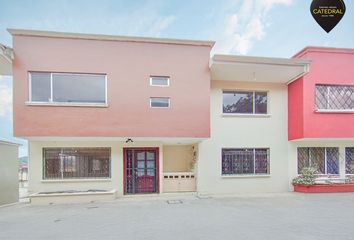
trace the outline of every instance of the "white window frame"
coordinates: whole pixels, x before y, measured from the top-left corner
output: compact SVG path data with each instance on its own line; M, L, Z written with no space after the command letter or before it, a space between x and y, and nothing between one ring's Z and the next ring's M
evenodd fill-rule
M150 86L161 87L169 87L170 85L170 77L168 76L150 76ZM166 78L167 82L167 85L165 85L153 84L153 78Z
M327 150L329 148L338 148L338 152L339 151L339 147L297 147L300 148L323 148L325 149L324 156L324 161L325 173L319 173L315 175L320 176L338 176L340 174L340 154L338 160L339 164L338 167L338 171L339 173L337 174L328 173ZM313 166L312 165L312 161L310 153L309 155L309 165ZM301 175L301 173L299 172L296 174ZM298 163L298 155L297 157L297 165ZM297 170L298 172L298 167ZM298 149L297 150L298 152Z
M258 147L256 148L222 148L221 151L231 149L240 149L248 151L252 151L253 159L253 173L232 174L225 174L221 172L221 176L224 177L228 178L239 177L262 177L266 176L266 177L271 175L270 160L271 162L270 153L270 149L271 148L267 147L262 148ZM266 149L267 151L267 173L256 173L256 150L260 150L258 149Z
M324 113L354 113L354 108L350 109L339 108L335 109L329 109L329 100L330 88L337 87L354 87L354 85L342 85L336 84L338 85L328 84L316 84L315 87L315 112ZM317 86L325 86L327 91L326 98L327 104L327 108L317 108L317 104L316 100L317 96L316 97L317 90Z
M223 98L224 91L225 92L252 92L253 96L252 113L224 113L223 108L224 102L222 98L222 105L221 107L222 115L225 116L242 116L265 117L269 117L270 115L269 109L270 111L269 102L270 97L269 94L269 90L256 90L238 89L223 89L222 92L222 97ZM265 92L267 95L267 113L255 113L255 94L258 92Z
M150 108L170 108L171 106L171 101L170 97L150 97ZM168 107L162 107L152 106L152 99L156 99L157 98L168 99Z
M103 107L107 107L108 105L108 99L107 78L107 74L89 73L73 73L53 72L33 71L29 71L28 74L29 92L28 94L29 98L27 102L26 101L26 105L41 105L62 106L84 106ZM105 78L105 102L103 103L86 103L74 102L76 103L68 102L57 102L53 101L53 75L77 75L84 76L82 75L95 76L104 76ZM32 77L31 73L46 73L50 74L50 97L49 101L32 101Z

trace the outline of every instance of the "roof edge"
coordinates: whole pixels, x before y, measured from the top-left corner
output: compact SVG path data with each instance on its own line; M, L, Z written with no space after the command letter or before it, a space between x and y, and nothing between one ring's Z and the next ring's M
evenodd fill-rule
M111 35L98 34L76 33L65 32L47 31L36 30L16 29L6 29L13 36L20 36L43 37L57 38L78 39L94 40L113 41L136 42L139 42L168 44L186 45L203 46L213 47L215 43L214 41L193 40L183 39L162 38L144 37L121 36Z
M330 47L312 46L307 46L292 56L291 58L298 58L309 52L324 52L341 53L350 53L350 54L354 53L354 49L352 48L342 48Z
M309 60L303 59L274 58L268 57L245 56L234 55L215 54L212 58L212 61L219 62L240 63L260 64L279 65L299 65L304 66L309 64L310 62Z

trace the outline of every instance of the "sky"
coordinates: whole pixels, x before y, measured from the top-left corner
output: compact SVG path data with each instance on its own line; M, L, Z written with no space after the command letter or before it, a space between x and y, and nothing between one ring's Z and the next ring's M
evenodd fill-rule
M289 58L306 46L316 46L354 48L354 0L345 0L346 10L344 17L330 33L326 33L315 21L310 13L311 0L191 0L187 1L183 0L170 1L166 0L139 1L129 0L121 1L114 0L0 0L0 43L12 47L11 35L7 32L8 28L30 29L71 32L135 36L205 40L217 41L211 53ZM27 156L27 141L13 137L12 124L12 77L0 76L0 139L13 141L21 144L19 156Z

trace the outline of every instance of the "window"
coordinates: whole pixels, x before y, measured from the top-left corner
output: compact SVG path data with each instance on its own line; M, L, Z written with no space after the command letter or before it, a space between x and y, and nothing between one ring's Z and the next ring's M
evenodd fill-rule
M354 110L354 86L334 85L316 85L316 92L315 94L316 110Z
M106 75L90 74L55 73L37 72L30 72L30 102L51 103L84 103L106 104Z
M321 147L300 147L297 149L298 167L298 173L300 173L304 167L312 167L316 168L319 174L339 174L339 149L336 147L327 147L329 148Z
M170 98L164 97L154 97L150 98L150 107L157 108L166 108L170 107Z
M150 85L152 86L156 86L165 87L169 86L170 82L169 84L170 79L169 77L161 76L151 76L150 79Z
M223 91L223 113L249 114L267 114L267 92L249 91Z
M345 150L345 160L346 170L346 174L354 174L354 147L346 147Z
M250 148L243 149L222 149L222 175L232 175L253 174L269 174L269 149L265 148L254 149Z
M78 179L83 178L87 179L94 178L110 178L110 148L44 148L43 151L44 160L43 179Z

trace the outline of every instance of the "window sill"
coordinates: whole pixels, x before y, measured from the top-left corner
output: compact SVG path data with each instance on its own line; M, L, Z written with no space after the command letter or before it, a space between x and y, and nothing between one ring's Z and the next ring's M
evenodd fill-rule
M271 117L271 114L245 114L229 113L224 113L223 112L222 117L239 117L254 118L252 117L257 118L267 118Z
M97 178L99 179L61 179L45 180L41 180L42 183L57 183L64 182L62 183L67 182L111 182L112 180L111 178L101 179Z
M269 174L257 174L251 175L253 174L246 174L242 175L221 175L221 178L226 178L224 179L233 178L269 178L272 176Z
M353 110L341 109L332 109L334 110L326 109L318 109L320 110L315 110L316 113L354 113L354 108Z
M54 102L26 102L25 104L28 106L55 106L62 107L62 106L69 107L100 107L104 108L108 107L108 104L106 103L101 103L103 104L97 103L62 103Z

